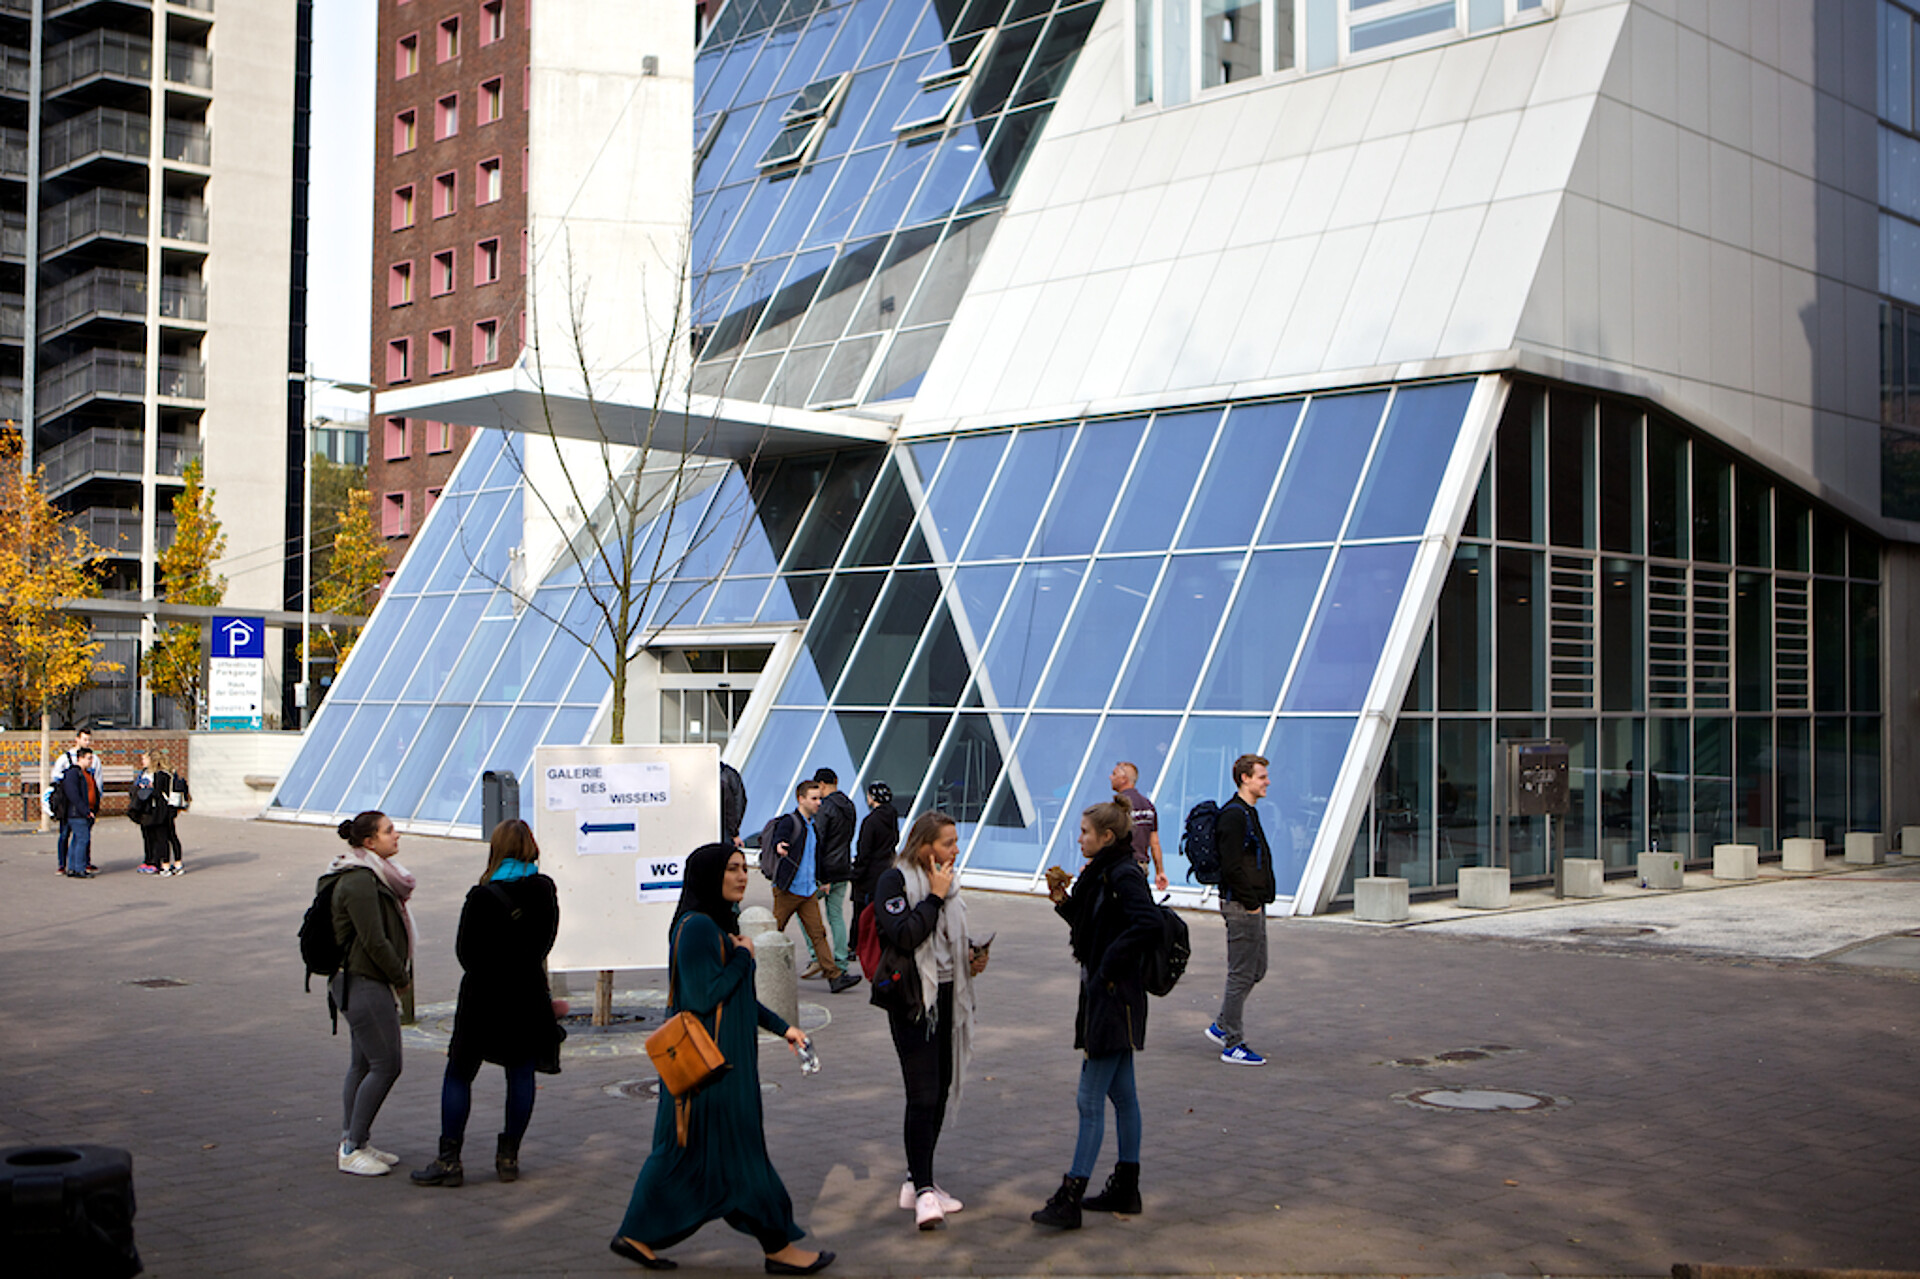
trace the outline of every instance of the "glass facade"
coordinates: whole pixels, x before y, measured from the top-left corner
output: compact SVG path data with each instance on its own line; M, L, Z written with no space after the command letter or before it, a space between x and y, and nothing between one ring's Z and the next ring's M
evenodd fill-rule
M1920 21L1914 10L1887 0L1878 0L1878 78L1880 217L1880 328L1881 512L1885 517L1920 521L1920 308L1920 210L1920 112L1916 112L1914 64L1916 23Z

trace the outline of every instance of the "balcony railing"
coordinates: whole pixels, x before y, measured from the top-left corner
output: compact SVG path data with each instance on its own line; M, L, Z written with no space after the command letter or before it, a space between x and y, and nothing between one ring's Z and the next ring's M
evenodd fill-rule
M136 557L140 554L142 523L140 511L113 507L89 507L73 515L67 523L67 528L86 534L94 544L107 554L120 557ZM155 553L159 554L171 545L176 533L176 521L171 511L156 511L155 516Z
M98 348L45 371L36 379L36 414L44 421L90 398L141 399L144 393L144 361L141 353ZM138 474L137 461L133 473Z
M210 132L205 124L197 121L170 119L166 124L163 141L163 155L167 160L204 166L211 164L211 145Z
M32 10L31 0L0 0L0 12L16 14L23 16L31 16Z
M167 49L165 77L168 83L206 89L212 88L212 60L207 50L196 46L169 44Z
M26 220L24 212L10 211L0 211L0 260L24 261L26 253Z
M159 362L158 395L169 398L204 400L206 381L204 365L198 356L172 356L162 355Z
M150 39L132 33L99 29L54 46L46 55L43 75L45 93L56 93L71 85L96 76L102 76L145 83L151 79L152 49Z
M200 243L207 243L209 239L209 225L207 207L203 202L167 198L163 203L162 216L162 238Z
M181 321L204 322L207 317L207 295L204 281L196 278L184 279L173 277L163 277L161 295L160 313L163 318Z
M148 204L145 194L101 188L48 208L41 216L41 248L43 253L54 253L82 240L98 235L134 240L146 240L148 233ZM22 229L24 253L24 224Z
M0 127L0 177L25 178L28 173L28 146L29 136L26 130Z
M0 378L0 420L17 422L21 420L24 410L24 384L22 378Z
M93 428L47 451L38 459L44 468L45 486L50 495L65 491L84 478L97 477L139 480L143 474L144 441L141 431L112 428ZM185 440L176 435L161 435L156 442L156 475L163 478L179 478L188 462L202 455L198 440Z
M47 127L42 132L42 170L51 173L95 156L106 156L145 162L151 148L151 124L147 116L113 108L97 108L83 114Z
M177 7L208 13L214 12L214 0L167 0Z
M0 294L0 341L23 341L25 336L25 315L24 294Z
M95 315L136 320L144 320L147 304L146 277L140 272L106 268L97 268L47 289L38 300L38 322L43 334L49 336Z
M24 52L12 48L0 49L0 92L15 95L25 95L31 92L31 58Z

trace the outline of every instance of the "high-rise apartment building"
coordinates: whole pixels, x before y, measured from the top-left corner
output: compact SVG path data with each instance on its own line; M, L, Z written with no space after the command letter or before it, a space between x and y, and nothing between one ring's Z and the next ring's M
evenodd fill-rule
M229 541L217 571L229 580L225 603L239 614L286 606L290 534L299 530L300 388L287 377L304 359L298 302L301 238L289 230L295 221L297 67L308 0L189 0L0 0L0 417L21 424L31 460L44 468L48 493L107 554L106 601L154 601L162 591L156 559L173 538L172 502L188 461L201 456ZM65 709L75 718L126 723L179 717L179 708L154 708L138 687L138 654L153 634L154 616L135 604L93 620L119 670ZM277 679L281 650L271 649L269 679Z

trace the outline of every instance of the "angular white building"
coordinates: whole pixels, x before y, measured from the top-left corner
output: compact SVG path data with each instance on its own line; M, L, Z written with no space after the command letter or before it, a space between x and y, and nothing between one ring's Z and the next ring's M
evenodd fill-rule
M1508 859L1517 879L1548 874L1563 853L1626 868L1652 845L1708 860L1713 843L1887 829L1911 817L1893 784L1913 758L1909 644L1920 481L1910 473L1904 307L1920 303L1920 143L1914 141L1913 13L1892 2L1657 3L1652 0L1285 0L1272 4L869 0L819 6L737 3L720 13L697 56L693 228L696 405L761 448L706 447L713 484L677 522L708 531L665 596L632 692L628 740L719 740L748 778L754 828L818 765L891 786L901 809L950 811L977 876L1019 886L1075 856L1076 819L1121 758L1135 763L1169 834L1192 802L1226 796L1236 755L1265 754L1285 909L1325 910L1369 872L1444 892L1463 868ZM284 814L315 818L377 806L426 830L473 829L481 768L525 769L534 743L604 739L607 689L576 641L492 583L525 538L524 437L489 431L471 449L275 801ZM1573 802L1550 853L1543 818L1498 823L1501 743L1550 736L1568 744ZM514 421L512 385L443 385L433 413L489 427ZM561 572L540 587L563 609L577 585Z

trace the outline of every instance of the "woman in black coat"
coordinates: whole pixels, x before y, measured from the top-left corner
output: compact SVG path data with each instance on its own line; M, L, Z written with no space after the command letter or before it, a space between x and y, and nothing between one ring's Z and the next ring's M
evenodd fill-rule
M851 916L857 923L862 909L873 898L876 885L881 875L892 866L898 845L900 817L892 804L890 787L883 780L868 783L865 793L870 812L862 820L857 833L853 866L854 877L851 892Z
M1079 1133L1072 1164L1056 1194L1031 1217L1037 1224L1064 1229L1080 1228L1082 1209L1139 1213L1140 1109L1135 1088L1133 1053L1143 1048L1148 1003L1141 972L1142 959L1163 929L1143 872L1132 852L1132 818L1129 806L1117 801L1094 805L1083 812L1079 845L1088 862L1070 892L1063 882L1049 889L1058 913L1069 923L1072 953L1082 968L1074 1045L1085 1052L1078 1089ZM1101 1195L1082 1201L1104 1137L1104 1110L1107 1099L1113 1102L1119 1147L1118 1167Z
M441 1098L442 1117L438 1159L410 1176L417 1185L458 1187L464 1182L461 1152L471 1105L471 1087L483 1061L503 1066L507 1077L505 1131L498 1136L495 1165L501 1182L517 1180L519 1147L534 1107L536 1064L556 1068L560 1031L544 965L557 933L559 912L555 885L537 870L538 848L529 825L517 819L503 822L493 830L487 871L466 896L455 949L463 971Z

